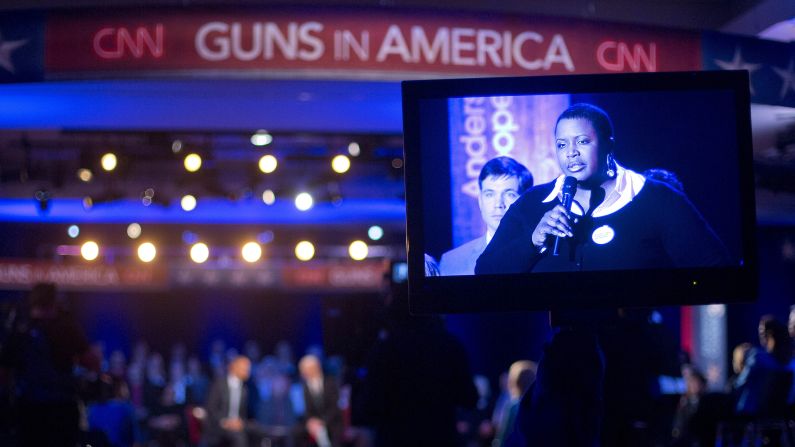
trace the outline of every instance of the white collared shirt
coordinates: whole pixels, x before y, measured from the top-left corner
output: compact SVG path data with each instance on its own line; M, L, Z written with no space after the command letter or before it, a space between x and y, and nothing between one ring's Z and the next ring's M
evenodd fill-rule
M230 393L228 419L234 419L239 418L243 383L238 377L231 375L227 375L227 382Z
M607 192L606 196L602 203L593 210L592 217L601 217L614 213L630 203L641 190L645 184L646 178L635 172L624 168L616 163L617 172L614 189ZM556 180L555 184L551 193L541 202L548 203L555 199L562 200L562 191L565 175L561 174ZM580 204L573 200L571 213L582 216L584 214L584 210Z
M323 392L323 379L319 378L315 378L307 382L307 386L311 393L315 396L322 396Z

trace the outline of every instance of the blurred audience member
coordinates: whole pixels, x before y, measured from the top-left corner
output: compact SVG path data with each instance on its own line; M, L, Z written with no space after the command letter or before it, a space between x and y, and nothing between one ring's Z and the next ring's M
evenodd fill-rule
M55 284L40 283L34 286L29 297L29 312L27 320L16 322L4 356L14 371L18 406L18 422L19 444L23 446L72 446L77 442L79 430L79 417L77 387L73 371L75 366L81 366L96 374L100 368L100 360L91 350L86 335L75 319L60 306L57 300Z
M511 399L508 389L508 371L501 373L498 379L499 383L500 394L497 398L492 415L491 421L495 431L503 417L503 415L508 407Z
M281 371L289 376L289 377L294 379L296 375L296 368L294 362L293 349L289 342L283 340L278 342L277 342L274 353L277 359Z
M790 306L790 310L788 318L788 332L791 339L795 339L795 305Z
M674 422L672 432L672 436L674 440L674 445L680 447L699 447L699 438L695 432L698 431L698 427L693 427L694 418L699 409L699 404L702 397L706 391L706 379L702 373L692 368L689 373L685 378L686 386L686 390L685 394L681 396L674 418Z
M137 428L137 421L134 409L129 398L129 391L126 384L118 378L110 376L104 376L101 380L101 384L99 400L87 406L87 417L89 429L100 431L106 436L109 443L114 447L131 446L140 440L140 435Z
M209 378L205 375L200 362L196 356L190 356L188 360L187 367L186 384L187 382L187 399L189 404L194 405L202 405L206 402L210 384Z
M186 361L187 351L185 344L181 342L178 342L173 345L171 350L171 354L169 359L171 364L180 363L184 365Z
M758 416L782 413L792 382L789 366L792 356L792 349L786 327L772 316L766 315L761 318L759 325L759 334L761 349L753 349L749 352L744 368L735 381L738 397L736 409L739 414Z
M177 403L175 399L175 391L172 385L170 384L163 388L161 397L157 405L150 409L150 416L148 420L148 427L150 431L150 436L159 447L177 446L182 445L188 436L185 409L184 405Z
M728 382L729 392L734 392L737 388L737 380L744 369L747 361L748 355L754 347L749 343L742 343L734 348L732 355L732 375Z
M790 344L793 350L789 366L789 370L792 377L792 383L788 399L788 403L792 408L791 415L795 415L795 305L790 306L790 312L788 318L788 331L790 338Z
M250 376L251 364L247 357L240 356L231 360L226 377L216 379L211 389L206 407L207 415L205 438L206 443L211 446L226 442L234 447L248 446L248 438L246 428L248 397L245 383Z
M127 374L127 381L130 392L130 396L131 402L136 410L136 413L141 416L145 415L144 396L144 388L145 376L142 364L133 363L128 367Z
M278 369L278 363L274 357L267 357L257 366L255 380L259 399L256 411L256 419L262 427L265 434L272 439L282 439L286 440L290 438L291 432L297 421L289 393L290 387L290 379Z
M261 350L259 344L254 340L249 340L245 342L244 351L244 355L249 358L252 364L257 364L261 359Z
M365 391L360 412L361 421L373 425L376 431L375 445L381 447L428 446L441 447L457 445L456 412L458 408L472 408L476 405L478 397L473 381L466 352L460 342L444 328L442 320L437 317L414 317L409 314L406 284L395 284L391 296L386 323L387 327L372 353L365 382Z
M174 399L177 404L184 405L187 403L187 391L188 381L185 369L185 364L184 359L180 361L173 361L170 363L169 380L169 385L173 389L174 395Z
M492 426L490 418L493 411L493 403L491 389L488 378L482 375L474 375L473 382L478 394L478 399L474 408L459 411L458 431L466 447L477 447L490 445L494 435L494 427Z
M209 363L213 379L221 378L226 376L226 361L225 357L226 345L224 341L220 339L215 339L211 344L210 348Z
M93 352L95 356L99 359L100 365L100 371L104 373L108 371L109 367L108 361L106 357L106 344L102 341L95 341L90 344L90 348Z
M338 405L339 397L339 388L336 378L325 376L319 356L312 354L307 354L299 361L298 370L303 383L304 405L305 410L301 422L302 427L300 439L304 445L316 445L320 447L334 447L339 446L339 441L342 434L342 414Z
M530 391L521 399L513 432L509 436L508 443L512 446L564 446L595 447L601 445L613 447L629 445L622 442L600 443L599 438L604 405L605 381L605 361L596 333L590 330L566 328L555 332L551 341L546 345L538 366L536 381Z
M126 381L127 367L126 357L122 351L118 350L114 350L111 354L109 360L108 374L115 380L121 380Z
M161 354L155 352L150 354L146 362L146 371L143 386L143 399L144 405L148 410L158 406L167 383L166 375L164 367L164 361Z
M502 447L506 445L506 441L513 431L520 401L522 397L535 380L537 369L537 363L527 360L521 360L513 363L509 369L507 383L507 387L510 399L505 407L497 424L497 428L495 438L492 445L495 447Z

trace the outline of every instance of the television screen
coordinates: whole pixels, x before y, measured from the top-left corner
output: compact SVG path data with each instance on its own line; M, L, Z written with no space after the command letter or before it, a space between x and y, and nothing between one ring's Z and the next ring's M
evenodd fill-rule
M403 97L408 229L409 285L412 309L416 312L451 312L707 303L753 299L756 292L753 185L748 76L746 72L699 72L417 81L403 82Z

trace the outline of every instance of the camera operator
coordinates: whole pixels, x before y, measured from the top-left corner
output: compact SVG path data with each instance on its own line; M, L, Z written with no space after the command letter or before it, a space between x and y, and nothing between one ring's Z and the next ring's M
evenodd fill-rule
M15 383L15 404L17 409L19 446L74 446L78 440L80 416L78 402L78 388L74 370L77 365L95 373L99 371L99 359L92 352L85 334L73 317L62 308L57 301L55 284L39 283L34 286L29 296L27 318L21 318L11 324L7 341L3 344L2 361L12 369Z

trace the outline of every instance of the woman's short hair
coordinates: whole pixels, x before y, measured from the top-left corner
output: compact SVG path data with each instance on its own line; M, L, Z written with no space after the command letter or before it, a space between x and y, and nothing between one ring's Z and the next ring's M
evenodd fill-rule
M482 182L489 176L501 177L505 176L510 177L517 177L519 183L517 192L521 195L533 186L533 177L529 170L522 164L510 157L504 156L499 156L488 161L480 171L478 185L482 189Z
M594 105L587 103L578 103L571 106L561 113L556 122L555 129L561 120L566 119L583 119L587 120L592 124L601 144L607 144L612 146L614 139L613 125L609 116L604 110ZM612 147L609 148L612 152Z

